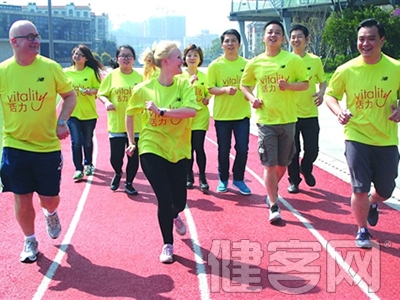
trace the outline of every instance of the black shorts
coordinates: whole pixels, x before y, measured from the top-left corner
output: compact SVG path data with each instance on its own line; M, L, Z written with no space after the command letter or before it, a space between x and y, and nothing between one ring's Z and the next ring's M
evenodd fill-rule
M376 191L381 198L390 198L396 185L395 180L398 174L399 154L397 146L372 146L353 141L345 141L345 154L351 177L352 189L354 193L367 193L370 191L371 183L373 183Z

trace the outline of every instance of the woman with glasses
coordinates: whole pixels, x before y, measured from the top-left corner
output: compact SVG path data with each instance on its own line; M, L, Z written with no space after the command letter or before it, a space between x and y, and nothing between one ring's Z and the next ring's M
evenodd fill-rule
M77 95L77 104L71 116L67 122L71 134L72 154L73 162L76 170L72 179L76 182L80 181L84 177L84 172L88 176L92 175L94 171L94 167L92 163L93 153L93 135L98 116L96 108L96 96L101 80L101 73L105 68L99 61L95 59L91 51L86 45L80 44L72 50L72 66L64 70L66 75L72 83Z
M142 81L142 75L133 69L133 65L136 59L136 55L134 49L128 45L123 45L118 48L116 52L116 58L111 60L110 65L115 69L106 76L99 87L98 96L101 102L103 102L108 113L108 126L110 146L110 159L111 165L115 173L111 181L110 188L114 191L119 188L123 171L122 170L125 153L128 142L125 123L125 112L133 87ZM138 170L139 164L139 159L137 151L133 156L128 156L127 161L126 170L125 192L129 195L137 195L138 193L132 184ZM135 119L135 141L138 142L141 123L140 118Z
M159 76L146 81L135 87L126 112L126 126L128 134L129 146L126 150L127 155L135 155L139 152L142 169L151 186L157 198L158 206L158 219L164 244L160 257L161 263L173 263L173 225L178 235L184 235L186 231L186 226L178 214L185 209L187 198L186 182L187 162L191 155L191 133L190 118L194 117L198 108L193 88L187 80L177 75L182 73L182 53L175 43L164 41L156 45L154 49L150 51L148 63L157 66L160 70ZM136 129L136 120L139 115L143 120L138 149L134 136Z
M209 101L212 95L208 91L208 87L206 75L197 68L203 64L203 52L201 48L193 44L191 44L185 48L183 54L184 64L187 68L182 74L183 77L189 80L195 90L196 99L197 103L201 108L192 120L191 142L192 148L192 155L188 165L187 176L187 188L192 190L194 182L193 170L194 160L194 152L196 155L196 161L199 172L199 184L202 192L206 192L209 190L209 186L207 182L205 173L206 167L206 154L204 148L204 144L205 138L209 125L210 114L208 108Z

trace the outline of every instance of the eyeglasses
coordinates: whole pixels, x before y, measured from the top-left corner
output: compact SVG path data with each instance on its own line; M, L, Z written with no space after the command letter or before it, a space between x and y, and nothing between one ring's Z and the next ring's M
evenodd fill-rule
M79 57L85 57L85 55L83 54L78 53L74 53L73 55Z
M38 34L34 34L30 33L30 34L23 36L14 36L14 38L25 38L29 41L34 41L36 39L41 39L41 36Z
M117 56L119 57L117 58L126 59L132 59L133 57L133 55L129 54L128 55L122 54Z

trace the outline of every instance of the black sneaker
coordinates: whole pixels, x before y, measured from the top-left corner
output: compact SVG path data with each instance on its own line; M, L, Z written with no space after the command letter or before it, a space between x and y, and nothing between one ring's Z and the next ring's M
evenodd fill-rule
M186 184L187 189L193 189L194 188L193 183L193 181L189 181L188 179L187 184L187 186Z
M199 180L200 182L200 189L203 193L209 191L209 184L208 184L206 179L204 178Z
M376 225L378 222L379 217L378 204L375 205L375 208L372 207L372 205L371 203L369 210L367 220L370 226L376 226Z
M290 183L290 185L287 189L288 192L294 194L299 193L299 189L298 184L292 183Z
M194 181L193 172L191 174L190 172L187 176L187 189L192 189L194 188L193 183L194 185Z
M111 190L115 191L116 190L118 189L120 184L121 176L120 174L115 174L111 182L110 186Z
M313 177L312 173L308 174L303 173L301 169L300 171L303 175L305 179L306 184L311 187L315 186L316 185L316 181L314 175Z
M125 183L125 192L129 195L138 195L138 193L132 185L132 183Z
M356 246L360 248L367 248L367 249L371 248L370 239L370 237L372 237L367 228L361 228L358 232L356 238Z

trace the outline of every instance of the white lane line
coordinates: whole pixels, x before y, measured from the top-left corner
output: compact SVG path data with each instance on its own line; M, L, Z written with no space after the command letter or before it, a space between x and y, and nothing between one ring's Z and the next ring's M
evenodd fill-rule
M67 232L58 251L56 256L45 275L41 283L38 287L36 292L32 299L37 300L42 299L46 292L50 283L59 267L68 247L69 246L78 224L86 202L91 186L93 178L93 175L89 176L73 217L70 224ZM93 162L96 166L98 151L98 144L96 134L94 134L93 142L94 146L93 153Z
M371 299L380 299L375 293L370 291L370 288L366 282L358 275L355 276L353 275L358 273L349 265L344 261L340 253L329 247L327 249L328 241L324 239L322 235L312 226L308 220L304 217L288 202L284 199L280 197L280 202L295 216L299 219L299 220L315 237L319 242L326 250L327 252L341 267L353 280L356 285L360 288L362 292ZM254 178L264 187L264 180L253 171L246 166L246 171L253 175ZM214 145L218 146L216 142L207 137L205 138ZM231 159L236 157L231 154L230 155Z
M210 296L210 292L207 278L206 269L203 258L196 228L194 220L189 208L187 204L184 211L187 223L189 229L194 256L196 264L196 273L198 278L199 284L199 289L201 297L201 300L207 300L211 299Z

